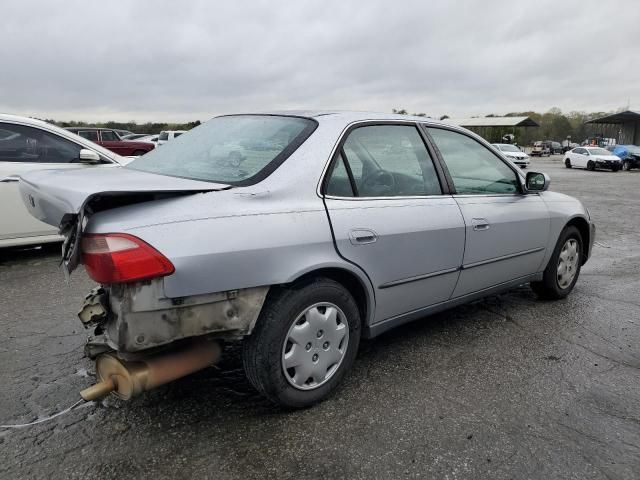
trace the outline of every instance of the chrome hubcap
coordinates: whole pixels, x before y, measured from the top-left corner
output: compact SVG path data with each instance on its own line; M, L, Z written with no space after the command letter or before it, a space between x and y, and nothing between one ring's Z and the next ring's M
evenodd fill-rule
M296 388L303 390L311 390L324 384L335 374L344 358L348 346L349 330L346 317L339 307L330 303L318 303L308 308L296 318L289 330L282 349L282 368L287 381Z
M560 253L557 270L557 281L560 288L565 289L571 284L577 272L579 258L578 241L572 238L566 241Z

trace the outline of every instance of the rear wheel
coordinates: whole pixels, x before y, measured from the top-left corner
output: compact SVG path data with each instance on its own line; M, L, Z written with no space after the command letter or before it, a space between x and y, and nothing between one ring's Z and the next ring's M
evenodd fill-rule
M570 169L571 168L572 168L571 162L569 158L565 158L565 167Z
M248 378L257 390L278 405L293 408L304 408L323 400L333 392L354 362L360 339L360 317L357 305L350 293L341 284L329 279L321 278L306 283L273 291L264 305L252 334L245 339L243 349L243 364Z
M535 282L531 282L531 288L541 299L561 299L566 297L572 291L579 276L582 261L583 249L583 239L578 229L573 226L569 226L564 229L559 238L553 253L544 272L542 281Z
M587 163L586 169L590 171L594 171L595 169L595 163L593 161L589 160Z

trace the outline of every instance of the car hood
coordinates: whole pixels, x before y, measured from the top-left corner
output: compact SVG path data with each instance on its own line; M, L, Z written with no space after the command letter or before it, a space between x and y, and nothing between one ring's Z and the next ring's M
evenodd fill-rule
M46 170L30 172L20 177L19 189L23 201L31 215L46 223L60 228L60 233L66 237L63 246L63 262L66 270L69 274L77 265L79 258L77 244L85 224L85 219L97 212L130 204L176 196L229 189L228 185L186 179L138 171L130 168L118 167L107 168L97 167L69 170Z
M619 161L620 159L618 156L614 155L610 154L612 155L593 155L591 156L597 160L608 161Z
M516 158L527 158L528 156L526 153L522 152L503 152L503 154L509 157Z

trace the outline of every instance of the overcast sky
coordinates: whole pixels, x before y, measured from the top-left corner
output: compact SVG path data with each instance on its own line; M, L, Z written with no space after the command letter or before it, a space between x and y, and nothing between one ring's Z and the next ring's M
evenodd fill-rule
M640 42L638 36L640 5L637 0L619 1L355 1L146 1L55 1L3 0L0 24L0 112L60 119L162 121L203 120L220 113L309 108L386 111L400 107L434 116L466 116L527 110L546 111L554 106L564 110L608 111L628 105L640 110Z

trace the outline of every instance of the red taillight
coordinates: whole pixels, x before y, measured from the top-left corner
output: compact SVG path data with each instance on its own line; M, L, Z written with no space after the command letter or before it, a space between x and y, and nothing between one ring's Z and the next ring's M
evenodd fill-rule
M132 235L116 233L108 234L89 234L83 236L81 245L82 255L82 261L90 277L97 282L105 284L118 283L125 283L169 275L175 271L173 264L164 256L144 241Z

